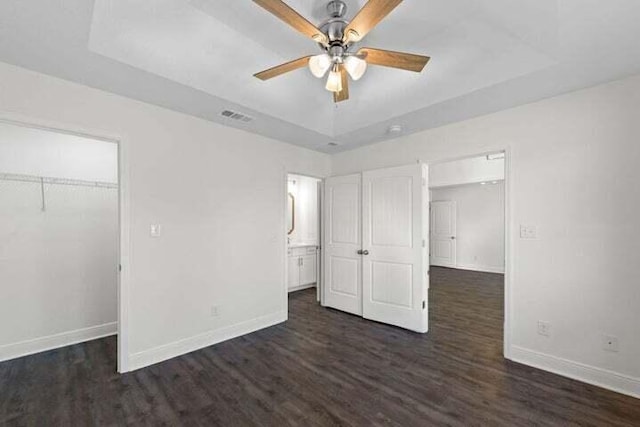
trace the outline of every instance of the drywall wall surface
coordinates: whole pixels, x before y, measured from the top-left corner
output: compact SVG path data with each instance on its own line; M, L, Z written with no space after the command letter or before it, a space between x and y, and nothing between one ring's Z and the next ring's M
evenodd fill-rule
M469 270L504 273L504 229L504 181L497 181L494 185L490 182L485 185L473 184L442 188L432 190L431 201L454 201L456 205L456 267Z
M63 123L116 136L120 139L124 158L125 214L129 219L129 258L123 267L129 283L129 327L127 356L131 370L255 329L286 320L285 241L286 171L293 171L314 176L326 176L331 168L329 156L276 141L6 64L0 64L0 110L56 123ZM160 225L161 236L151 238L150 225Z
M21 174L68 179L117 183L118 166L117 161L118 153L116 144L84 137L22 126L4 122L0 122L0 173Z
M508 149L507 203L512 214L508 227L511 247L510 260L510 344L506 354L518 360L611 388L640 396L640 342L638 335L640 296L637 267L640 263L640 229L638 225L640 168L640 119L640 75L626 79L366 147L332 156L332 173L336 175L421 161L434 162ZM619 352L603 351L603 335L612 335L619 339ZM539 320L551 322L551 336L539 335L536 328ZM528 239L520 238L520 225L534 228L538 236Z
M429 187L440 187L476 183L498 181L504 179L504 158L499 158L495 159L485 156L476 157L463 159L431 165L429 169Z

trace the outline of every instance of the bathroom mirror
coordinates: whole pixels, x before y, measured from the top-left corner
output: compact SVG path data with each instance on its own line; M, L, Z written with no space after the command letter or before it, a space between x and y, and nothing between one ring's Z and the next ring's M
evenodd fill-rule
M294 232L295 228L295 198L293 194L289 192L288 195L288 233L286 234L290 235Z

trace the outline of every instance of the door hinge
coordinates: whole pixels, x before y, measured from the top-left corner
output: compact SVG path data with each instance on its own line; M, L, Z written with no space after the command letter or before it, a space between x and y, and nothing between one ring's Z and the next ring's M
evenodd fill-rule
M120 263L118 266L118 271L121 272L122 270L122 266Z
M424 238L422 241L422 247L425 248L426 246L426 241Z
M422 305L422 309L425 309L426 307L426 301L423 300Z

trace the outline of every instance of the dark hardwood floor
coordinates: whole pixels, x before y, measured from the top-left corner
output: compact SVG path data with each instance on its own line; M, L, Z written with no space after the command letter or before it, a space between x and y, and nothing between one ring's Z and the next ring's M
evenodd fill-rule
M430 333L421 335L319 307L315 302L315 289L290 295L290 320L285 323L125 375L116 375L116 338L93 341L0 364L0 424L33 426L144 425L198 426L291 425L377 425L410 426L447 425L640 426L640 401L502 359L502 275L433 268L432 272Z

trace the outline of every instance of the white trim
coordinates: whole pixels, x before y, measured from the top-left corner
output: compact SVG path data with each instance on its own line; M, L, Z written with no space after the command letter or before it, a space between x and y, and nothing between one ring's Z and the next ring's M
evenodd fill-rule
M637 398L640 398L640 378L636 378L611 371L539 352L514 345L511 349L509 359L515 362L523 364L547 371L579 381L600 387Z
M474 264L462 264L458 263L454 268L456 269L473 271L493 273L498 273L503 274L505 271L504 267L500 267L484 265Z
M294 292L298 291L312 288L316 288L316 284L314 283L312 284L302 285L288 289L288 293Z
M131 270L130 256L131 252L131 230L132 216L131 212L130 179L129 148L126 139L120 138L118 145L119 215L119 243L118 252L119 258L118 285L118 345L117 372L122 373L129 371L129 321Z
M105 337L117 334L117 322L113 322L105 324L51 335L0 346L0 362L55 349Z
M282 224L283 248L282 257L281 257L283 269L283 284L282 284L284 291L283 293L284 297L283 304L285 315L285 321L288 320L288 298L289 270L288 266L289 236L288 232L289 232L288 224L287 220L289 212L289 175L288 171L283 166L283 185L284 189L282 202L283 210L281 217Z
M136 370L198 350L218 343L244 335L287 321L287 315L286 311L281 311L215 330L211 331L133 354L129 358L129 365L130 371Z
M319 302L321 306L325 307L325 290L326 286L324 270L325 268L325 253L326 243L325 234L326 230L325 205L326 201L325 196L325 187L326 179L322 179L320 187L321 188L320 195L319 219L320 229L319 240L320 244L319 257L319 279L318 286Z
M511 149L507 146L504 150L504 185L503 189L504 217L504 234L505 250L504 254L505 258L504 273L504 300L503 311L504 315L503 332L503 356L509 360L511 353L512 332L511 327L513 316L512 308L513 306L512 295L513 277L512 277L514 258L512 254L514 246L512 240L516 234L511 231L516 229L514 223L512 202L513 198L511 195L512 187Z

